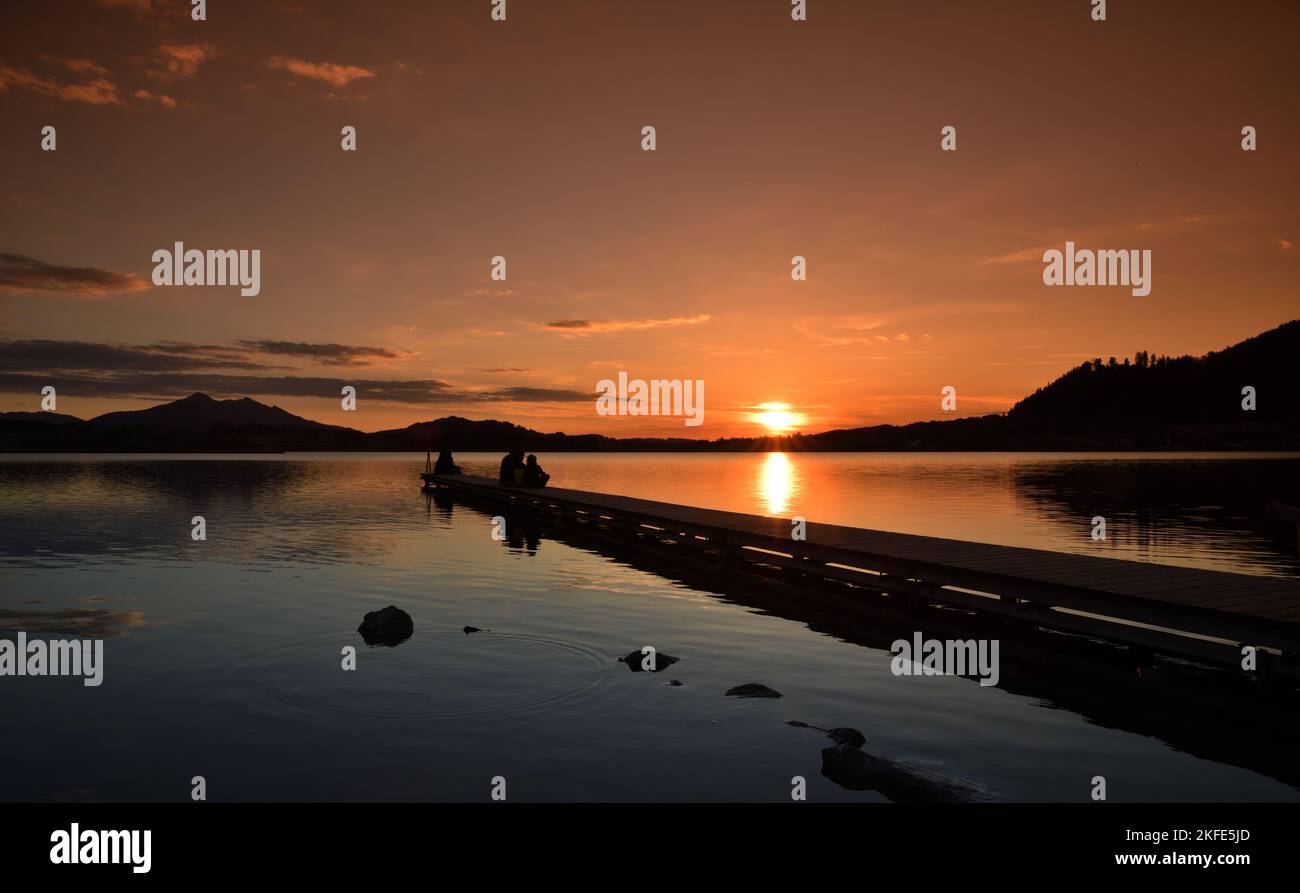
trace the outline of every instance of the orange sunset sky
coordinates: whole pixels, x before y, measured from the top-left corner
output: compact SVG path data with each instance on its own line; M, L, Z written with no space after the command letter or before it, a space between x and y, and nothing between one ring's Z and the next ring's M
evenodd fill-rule
M7 2L0 13L0 204L0 410L38 410L42 385L57 387L60 411L85 417L200 392L257 399L318 420L374 431L449 414L504 419L548 431L704 437L761 434L754 407L782 402L803 431L940 417L939 389L957 388L960 416L1001 410L1086 358L1215 350L1296 317L1300 194L1300 9L1294 2L1110 2L1107 22L1092 22L1088 0L957 2L809 0L807 22L791 21L789 0L508 0L506 22L491 21L491 0L338 2L210 0L207 22L191 21L188 1ZM632 377L704 380L705 425L686 429L681 418L606 418L595 414L595 384L624 370ZM1146 298L1122 288L1045 287L1042 252L1070 240L1082 247L1152 250L1153 289ZM261 249L261 294L242 298L237 288L151 286L152 252L178 241L198 249ZM341 411L341 385L358 387L358 411ZM358 152L340 150L341 126L358 128ZM1241 151L1242 126L1258 128L1258 152ZM957 127L958 151L940 151L942 126ZM791 281L791 256L807 257L808 281ZM508 281L489 279L492 256L507 258ZM641 127L657 128L657 151L641 151ZM41 151L43 126L57 127L57 151Z

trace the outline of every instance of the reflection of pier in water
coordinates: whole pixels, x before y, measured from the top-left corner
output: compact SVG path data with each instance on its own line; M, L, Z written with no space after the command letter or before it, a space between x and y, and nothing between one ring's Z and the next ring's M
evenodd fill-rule
M1243 646L1253 646L1259 675L1300 676L1300 581L1115 559L810 522L716 510L615 495L548 487L533 489L505 487L486 477L422 475L426 482L521 510L550 515L567 523L605 528L629 539L673 544L677 555L745 565L776 565L804 578L835 579L864 589L1034 622L1040 625L1234 667L1244 659Z
M808 574L777 564L727 560L725 556L690 553L674 537L628 536L625 530L589 523L575 524L524 508L503 508L464 491L462 496L442 488L424 491L431 504L448 517L458 505L486 519L503 515L509 536L502 546L534 555L545 538L669 579L729 602L806 625L809 629L855 645L888 651L892 642L922 629L928 638L996 638L1000 640L1000 689L1071 712L1099 726L1156 738L1193 756L1245 768L1300 788L1300 765L1294 760L1294 742L1300 734L1300 692L1279 680L1268 682L1195 662L1166 658L1146 648L1048 629L1034 619L993 615L893 593L875 592L863 586Z

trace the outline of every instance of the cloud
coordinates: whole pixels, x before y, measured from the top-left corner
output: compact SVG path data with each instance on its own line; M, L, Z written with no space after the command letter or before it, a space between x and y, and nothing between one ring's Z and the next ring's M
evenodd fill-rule
M1178 232L1203 225L1221 222L1225 219L1222 215L1204 214L1174 216L1160 220L1135 223L1122 222L1103 227L1092 227L1075 231L1067 235L1063 234L1058 241L1015 250L979 259L978 265L998 265L1019 264L1032 262L1043 263L1043 253L1050 249L1062 250L1066 241L1072 241L1081 247L1090 246L1097 242L1105 242L1113 238L1115 231L1125 231L1144 234Z
M42 55L44 59L62 64L69 69L80 74L95 75L101 77L106 77L111 74L108 69L88 59L80 59L74 58L66 59Z
M709 321L711 317L707 313L691 317L678 317L662 319L616 320L590 320L578 318L571 318L548 322L544 327L549 330L565 332L572 334L588 334L635 330L645 330L664 327L675 327L700 324Z
M1162 220L1141 222L1133 226L1134 230L1141 232L1164 231L1179 231L1198 226L1202 224L1223 222L1225 219L1223 215L1215 214L1195 214L1171 217Z
M555 389L517 386L494 390L474 392L473 399L494 401L499 400L521 402L557 402L586 401L595 396L594 389L590 394L569 389Z
M1041 263L1044 252L1050 248L1055 247L1059 249L1061 245L1045 245L1017 250L998 255L983 258L978 262L983 265L997 265L1027 263L1032 261Z
M167 343L143 346L133 346L81 341L33 340L0 341L0 371L52 371L95 372L110 370L114 373L192 371L198 369L235 369L250 370L271 368L247 358L243 354L221 346Z
M479 390L460 390L442 380L384 380L298 376L277 376L188 373L32 373L0 371L0 393L36 393L45 385L54 384L61 395L83 398L127 397L141 399L175 399L198 391L221 397L244 396L314 397L335 399L344 385L352 385L367 401L405 404L461 404L491 402L522 402L533 403L578 402L590 400L595 395L573 390L521 387Z
M325 62L317 63L291 57L275 56L266 61L267 68L286 70L296 75L326 82L336 87L346 87L351 81L376 76L374 71L360 67Z
M147 72L149 77L164 81L194 77L203 63L210 60L216 56L215 47L209 43L198 44L163 44L156 48L153 54L155 62L161 67L152 69Z
M0 92L6 91L9 87L14 86L70 102L82 102L93 105L117 105L121 104L116 85L103 77L79 84L66 84L38 76L27 70L0 64Z
M167 108L176 108L177 104L174 98L168 95L162 94L151 94L148 90L138 89L133 95L134 97L148 101L156 100L163 106Z
M370 365L374 360L387 359L397 360L409 357L411 353L395 351L384 348L351 346L336 344L323 344L265 340L240 340L240 345L251 350L264 353L309 358L317 361L324 365L359 366Z
M274 374L285 367L268 366L255 359L259 347L192 344L169 342L138 346L77 341L17 340L0 342L0 393L33 393L49 383L57 387L61 395L89 398L173 399L199 391L218 396L336 397L344 385L352 385L369 401L403 404L475 404L488 402L567 403L591 400L594 394L561 388L514 386L476 389L459 387L439 379L404 380L343 378ZM341 359L338 345L315 345L268 341L249 341L248 345L290 345L295 356L319 352ZM342 348L359 355L398 354L378 348Z
M809 317L799 319L794 322L793 328L804 336L825 346L840 346L885 343L890 340L887 335L875 333L884 323L880 318L851 315L831 318Z
M100 297L108 294L140 291L150 287L149 283L135 273L119 273L91 267L69 267L53 265L21 255L0 253L0 291L69 293L92 297Z
M180 342L163 342L146 345L131 345L78 341L38 340L14 340L0 343L0 368L15 371L38 369L73 371L147 371L152 372L221 369L259 370L283 370L291 367L270 365L257 357L265 354L308 358L328 366L362 366L379 359L402 359L410 354L384 348L265 340L242 340L233 345L200 344Z
M931 334L915 335L905 329L913 331L936 320L947 322L966 319L984 319L991 316L1023 313L1023 306L1017 302L997 300L940 300L883 310L875 314L854 314L801 317L793 322L792 328L807 338L823 346L876 345L914 342L915 346L928 346L935 340ZM882 304L877 299L872 304Z

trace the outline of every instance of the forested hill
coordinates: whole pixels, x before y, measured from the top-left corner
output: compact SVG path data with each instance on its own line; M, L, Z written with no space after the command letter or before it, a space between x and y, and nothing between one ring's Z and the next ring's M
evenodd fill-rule
M1036 427L1070 431L1140 431L1164 426L1260 424L1300 418L1300 389L1297 385L1297 366L1300 361L1300 320L1296 320L1225 349L1199 357L1152 356L1140 351L1133 359L1098 358L1079 366L1019 402L1007 415L1013 421ZM1243 411L1243 388L1255 388L1255 411Z

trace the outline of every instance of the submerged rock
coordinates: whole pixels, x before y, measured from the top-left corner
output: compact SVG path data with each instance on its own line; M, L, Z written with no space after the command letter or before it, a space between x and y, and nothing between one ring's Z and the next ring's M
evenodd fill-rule
M855 748L862 748L865 744L865 736L857 730L847 727L839 727L828 730L827 737L838 745L843 745Z
M393 647L410 638L413 633L413 622L411 616L402 610L391 605L380 610L366 613L361 624L357 629L367 644L373 646L380 645Z
M781 693L767 686L757 683L747 683L731 688L725 692L723 696L732 696L744 698L779 698L784 697Z
M623 657L618 658L619 662L626 663L631 671L640 672L647 668L643 666L648 656L643 654L641 650L636 650ZM664 653L657 650L653 652L653 667L649 669L653 672L659 672L678 662L679 658Z
M852 746L842 744L821 750L823 776L844 788L852 790L876 790L893 802L934 802L957 803L983 799L984 788L965 779L948 776L926 769L872 755Z
M802 722L793 720L786 723L791 726L801 728L807 728L825 732L830 739L838 745L843 745L854 748L862 748L865 744L865 736L857 730L849 727L839 727L828 729Z

